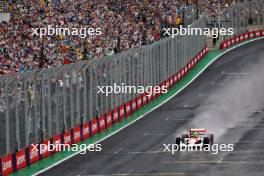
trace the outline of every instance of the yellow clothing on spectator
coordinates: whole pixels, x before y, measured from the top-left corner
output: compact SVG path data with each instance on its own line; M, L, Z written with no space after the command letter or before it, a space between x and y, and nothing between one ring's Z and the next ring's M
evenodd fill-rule
M175 21L176 25L180 25L181 23L181 18L180 17L176 17Z

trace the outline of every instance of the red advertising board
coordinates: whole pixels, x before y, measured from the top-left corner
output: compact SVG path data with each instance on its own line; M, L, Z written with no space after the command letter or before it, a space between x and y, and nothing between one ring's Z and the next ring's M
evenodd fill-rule
M91 120L91 129L92 135L96 134L98 131L98 124L97 120L98 122L97 118L95 118Z
M136 111L137 107L137 99L136 98L132 100L132 112Z
M261 31L255 31L255 35L256 37L260 37L261 35Z
M180 70L177 74L178 78L179 81L181 78L181 72Z
M128 101L125 105L126 111L126 117L130 115L131 113L130 101L129 103Z
M25 149L20 150L22 151L16 152L15 156L16 160L16 169L19 170L25 167L26 167L27 163L26 162L26 154Z
M170 86L170 81L168 80L166 80L165 83L164 83L167 88L171 87Z
M183 77L185 73L185 69L183 69L185 68L181 69L181 77Z
M231 40L227 40L227 41L226 44L227 42L227 47L231 46Z
M235 44L235 40L234 36L231 40L231 43L232 45Z
M71 134L70 130L67 130L63 135L64 140L64 144L72 144L71 139Z
M174 83L174 80L172 76L170 79L170 87L172 87Z
M187 73L191 68L191 64L189 62L186 67L187 69Z
M76 126L73 130L73 142L76 143L80 142L81 140L80 127L78 126L77 128Z
M38 150L39 152L38 144L34 145L35 144L31 144L29 148L29 158L30 164L31 164L39 160L39 153Z
M106 115L106 119L107 127L110 127L112 124L112 112L107 112Z
M194 64L196 64L198 62L197 55L194 59Z
M146 93L144 94L143 95L143 104L144 106L147 102L147 97Z
M152 100L152 93L147 93L146 97L147 95L147 98L148 102Z
M190 64L191 62L191 68L195 67L194 66L194 60L191 60Z
M55 152L62 150L60 148L60 146L61 142L62 143L61 139L61 135L57 135L53 136L52 140L53 144L57 147L52 151Z
M104 114L100 116L99 121L99 127L101 131L105 129L105 124L106 126L105 119L105 115Z
M139 109L142 105L142 96L138 96L137 99L137 105Z
M255 36L254 32L249 32L249 38L254 38Z
M85 139L89 138L90 134L90 132L89 123L87 122L83 124L82 136L84 140Z
M189 67L185 66L184 71L184 75L188 72L188 68Z
M235 38L235 42L238 43L240 42L240 36L236 36Z
M124 118L125 114L125 105L121 105L120 108L120 120L122 120Z
M5 176L13 172L12 156L11 155L7 155L1 158L2 174L4 176Z
M246 41L249 37L249 35L247 31L245 34L244 32L244 38Z
M177 74L175 75L174 76L174 82L175 84L178 80Z
M85 139L89 138L90 129L89 128L89 123L85 123L84 122L83 127L82 133L83 139Z
M200 55L200 59L202 59L203 56L202 51L201 51L199 55Z
M241 34L240 37L240 42L243 41L244 41L244 34Z
M223 41L220 46L220 49L225 49L227 46L226 41Z
M40 151L40 154L42 157L43 158L50 156L50 154L51 154L49 150L50 146L50 141L48 140L46 140L41 143L39 151Z
M114 123L118 121L118 109L116 107L113 111L113 119Z

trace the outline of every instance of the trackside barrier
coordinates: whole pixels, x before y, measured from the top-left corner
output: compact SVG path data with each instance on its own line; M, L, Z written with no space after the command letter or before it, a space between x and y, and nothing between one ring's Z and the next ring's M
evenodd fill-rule
M30 145L26 151L28 152L27 158L29 158L29 160L28 164L31 164L39 160L40 159L39 152L38 151L34 149L32 145Z
M27 163L26 158L26 150L24 149L20 150L22 151L17 152L12 156L14 156L14 160L12 161L16 161L14 163L14 170L19 170L25 167L26 167Z
M112 116L112 112L107 112L106 115L106 124L107 128L111 126L112 126L112 120L113 122Z
M104 114L100 116L99 119L99 130L102 131L106 128L105 115L106 114Z
M111 127L115 123L122 120L125 117L127 117L137 110L151 101L161 95L161 93L154 93L156 91L152 91L153 93L149 94L145 93L122 105L119 108L115 108L111 111L107 113L102 115L98 118L94 118L88 122L74 128L66 130L63 134L59 134L54 136L49 140L45 140L40 144L45 144L47 147L49 143L58 144L70 144L77 143L105 130L107 128ZM48 157L54 153L59 151L57 148L52 151L48 151L48 148L42 148L38 147L39 152L34 149L33 145L31 145L27 148L22 150L11 155L7 155L1 158L1 176L3 176L11 173L14 171L19 170L43 158ZM171 87L178 82L208 53L208 47L205 47L195 56L178 72L170 77L166 80L159 84L160 88L163 86L167 86L167 89L173 88ZM263 35L264 31L260 31L253 33L255 37L256 36ZM243 34L243 38L238 37L241 41L246 38ZM230 45L233 42L229 39ZM246 34L249 36L251 34Z
M119 121L119 114L118 116L119 113L118 108L115 108L113 111L113 123L115 123Z
M90 121L91 127L91 135L92 135L96 134L99 130L98 129L98 120L99 119L95 118Z
M53 136L52 140L51 138L53 144L58 145L62 144L62 135L58 134L58 135ZM60 151L59 148L55 148L53 151L53 152L57 152Z
M8 154L10 155L7 155L1 158L0 161L1 159L0 165L1 163L1 176L4 176L9 174L13 172L14 169L13 168L12 155Z
M121 121L125 116L125 105L121 105L119 109L119 113L120 115L119 114L120 120Z
M131 102L130 101L126 103L125 106L125 117L128 117L131 113Z
M51 152L49 151L47 145L48 147L50 143L50 140L45 140L41 143L43 146L47 146L45 147L42 147L39 149L41 158L45 158L51 155Z
M225 49L235 44L237 44L244 41L248 39L256 38L264 36L264 28L263 30L259 30L250 32L246 32L244 33L227 40L223 41L220 45L220 49Z
M71 131L72 141L73 143L77 143L81 141L81 137L80 126L76 127L72 130Z
M66 144L70 144L68 145L72 144L71 135L71 130L66 131L63 135L63 143Z
M137 109L137 99L136 98L131 101L132 103L132 113L136 111Z
M151 93L148 93L147 96L147 102L150 102L152 99L153 98Z
M89 122L84 124L83 123L82 132L82 140L84 140L90 137L90 127Z
M143 101L143 105L147 104L147 94L145 94L147 93L143 94L143 99L142 97ZM159 94L158 93L158 95L159 95Z
M140 108L141 108L142 104L142 95L141 95L136 98L137 100L137 107Z

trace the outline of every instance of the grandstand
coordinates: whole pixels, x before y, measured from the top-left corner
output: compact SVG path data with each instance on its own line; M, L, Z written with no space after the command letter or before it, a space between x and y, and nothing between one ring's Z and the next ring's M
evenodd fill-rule
M26 1L3 1L1 4L2 11L10 13L12 18L9 22L4 22L0 23L0 29L1 33L0 38L0 74L7 74L40 68L48 68L56 66L94 58L99 58L106 55L110 55L147 44L152 43L162 38L162 28L166 26L176 26L180 25L183 17L182 11L189 6L196 5L189 0L187 4L184 0L155 0L133 1L107 0L83 1L50 1L46 0L34 1L28 0ZM98 27L102 29L102 36L94 36L84 39L74 36L47 36L41 39L37 36L31 36L31 28L38 28L47 26L48 25L67 27ZM217 1L209 0L209 2L202 1L198 1L199 9L200 14L209 8L211 12L210 15L215 15L219 3ZM228 7L228 4L234 4L235 0L227 3L222 3L221 7Z

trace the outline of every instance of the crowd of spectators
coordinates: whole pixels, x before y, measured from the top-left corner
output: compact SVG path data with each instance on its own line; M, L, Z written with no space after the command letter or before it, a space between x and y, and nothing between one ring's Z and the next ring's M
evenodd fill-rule
M15 1L9 0L7 8L11 15L11 21L0 23L0 74L7 74L17 72L21 72L38 68L45 68L74 62L85 59L99 58L106 55L110 55L133 48L152 43L162 38L161 31L164 26L175 26L180 24L180 12L187 6L195 3L190 0L77 0L19 0ZM84 39L77 36L46 36L41 38L32 34L31 28L36 28L47 27L47 25L65 27L69 28L73 27L80 28L84 27L89 28L102 28L102 35L96 36L90 36ZM219 0L204 0L198 3L201 12L208 8L213 16L217 13L216 8ZM225 0L220 7L226 7L235 1Z

